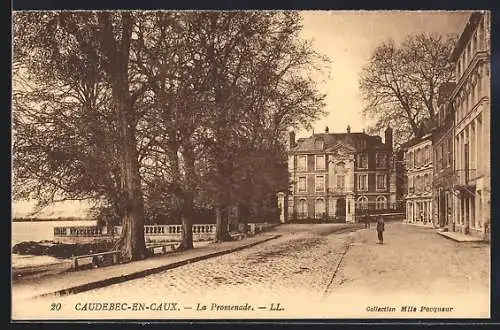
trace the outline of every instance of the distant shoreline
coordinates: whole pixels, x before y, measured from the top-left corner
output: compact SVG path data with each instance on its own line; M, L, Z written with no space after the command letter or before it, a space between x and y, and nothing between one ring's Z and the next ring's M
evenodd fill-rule
M84 218L73 218L67 217L69 218L64 217L60 217L58 218L14 218L13 217L12 222L50 222L71 221L93 221L92 219Z

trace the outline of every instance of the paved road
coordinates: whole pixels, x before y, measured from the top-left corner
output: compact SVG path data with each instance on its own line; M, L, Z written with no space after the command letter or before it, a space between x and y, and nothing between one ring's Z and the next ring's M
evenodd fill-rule
M73 304L84 301L120 301L155 300L198 301L205 299L218 299L224 302L248 300L276 301L313 308L318 301L330 301L337 309L354 303L365 308L368 301L374 297L399 295L398 303L406 304L432 297L444 302L460 300L462 304L473 304L481 313L472 315L483 315L489 307L489 270L490 250L489 245L478 243L457 243L436 234L434 230L396 223L386 225L385 241L383 245L376 244L376 233L374 229L346 229L338 231L338 227L330 225L291 225L281 226L276 229L283 237L248 249L184 266L143 278L57 299L60 303ZM325 311L325 317L332 317ZM300 318L306 315L296 314Z

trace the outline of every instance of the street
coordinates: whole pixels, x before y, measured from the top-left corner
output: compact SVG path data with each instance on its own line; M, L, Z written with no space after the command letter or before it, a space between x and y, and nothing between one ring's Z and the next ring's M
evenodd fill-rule
M266 303L277 302L292 310L292 306L301 305L304 315L293 315L303 317L319 313L316 307L323 303L338 311L354 304L361 306L363 310L373 301L401 304L428 302L467 304L462 310L489 316L489 268L490 252L489 245L481 243L458 243L436 234L435 230L398 223L388 223L386 227L384 245L377 244L377 235L375 229L345 228L339 230L333 225L281 225L274 231L283 235L279 238L244 250L194 263L142 278L73 295L57 298L58 302L71 306L82 302L127 301L174 301L186 304L200 302L209 304L215 300L226 304L247 301ZM320 316L333 316L322 309ZM469 306L474 299L474 308L472 312ZM202 314L206 317L215 317L210 314ZM437 315L437 317L451 317L448 315ZM359 312L351 314L359 317Z

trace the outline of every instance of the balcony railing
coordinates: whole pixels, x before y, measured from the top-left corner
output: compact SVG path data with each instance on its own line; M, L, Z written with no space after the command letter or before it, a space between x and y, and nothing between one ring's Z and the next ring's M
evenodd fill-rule
M297 212L296 214L295 212L295 217L299 219L304 219L308 218L308 213L302 212Z
M341 194L345 193L349 191L353 191L353 187L352 186L349 186L345 187L331 187L327 188L327 192L330 193L334 193Z

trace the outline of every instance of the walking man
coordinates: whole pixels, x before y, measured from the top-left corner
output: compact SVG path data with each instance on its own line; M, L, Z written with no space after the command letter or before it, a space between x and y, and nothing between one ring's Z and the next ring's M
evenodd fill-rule
M382 216L379 216L377 222L377 229L379 244L383 244L383 239L384 225L384 221Z

